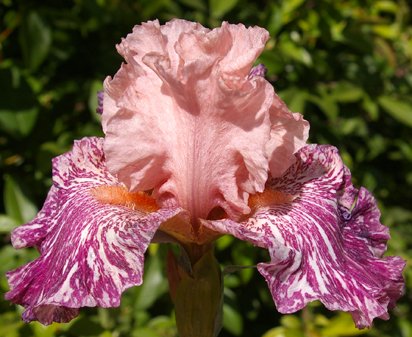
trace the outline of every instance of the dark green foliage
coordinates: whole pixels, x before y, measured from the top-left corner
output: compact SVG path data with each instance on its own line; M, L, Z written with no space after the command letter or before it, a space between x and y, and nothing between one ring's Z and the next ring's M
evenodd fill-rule
M0 184L4 199L0 206L0 286L3 293L8 289L4 273L34 258L37 253L30 249L19 251L11 249L9 232L14 227L31 219L44 200L51 181L51 158L70 149L74 139L102 134L96 113L96 93L105 77L116 72L121 62L114 47L137 23L156 18L163 22L175 17L198 21L209 27L218 26L222 20L262 26L269 30L271 38L260 60L268 69L268 78L292 110L302 112L311 124L311 141L338 146L345 162L351 168L356 186L364 185L379 199L383 222L392 228L389 254L401 256L409 262L406 271L407 293L393 312L389 321L377 321L371 330L355 330L349 314L328 312L316 302L294 316L277 314L265 283L256 270L229 268L225 280L224 327L220 336L309 337L315 336L330 337L363 335L378 337L412 337L412 220L411 199L412 179L412 6L405 0L266 0L208 0L80 0L72 1L0 0L0 165L2 177ZM129 289L124 295L120 309L85 309L79 318L69 324L44 327L36 323L25 324L20 321L20 309L0 299L0 336L14 337L31 336L92 336L173 337L177 336L165 275L166 246L152 246L148 252L144 287ZM227 236L217 241L217 254L222 266L237 265L253 265L268 258L264 252Z

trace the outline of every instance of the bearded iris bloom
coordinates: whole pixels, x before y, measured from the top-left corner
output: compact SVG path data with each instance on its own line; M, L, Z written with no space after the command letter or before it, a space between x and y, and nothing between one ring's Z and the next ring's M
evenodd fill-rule
M34 220L14 230L11 241L16 249L35 245L41 254L39 258L7 274L10 288L5 298L26 308L22 318L27 321L37 320L45 324L68 321L77 316L81 307L117 307L124 289L142 284L144 253L153 240L178 242L193 255L200 254L219 236L229 234L269 251L271 261L258 264L258 269L267 282L277 308L281 313L291 313L303 308L309 301L320 300L329 310L343 310L351 313L358 328L370 326L375 317L388 319L388 311L402 294L404 285L401 273L405 263L400 257L383 257L389 237L388 229L379 222L380 214L373 197L366 189L353 187L350 175L334 146L307 144L309 125L300 114L290 112L263 76L262 67L252 67L269 36L263 28L223 23L221 27L211 30L192 22L174 20L163 25L154 20L138 26L116 47L126 61L114 77L105 79L101 112L104 138L85 138L75 143L72 151L53 159L53 184L42 209Z

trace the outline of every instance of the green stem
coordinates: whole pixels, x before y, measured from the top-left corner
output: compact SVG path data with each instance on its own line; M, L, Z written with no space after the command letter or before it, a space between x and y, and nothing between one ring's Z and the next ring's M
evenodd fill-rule
M185 246L185 251L178 260L173 256L169 261L169 267L168 269L170 286L175 306L176 320L178 331L180 337L217 337L221 328L223 288L222 277L220 266L213 254L213 249L211 245L203 246L195 245Z

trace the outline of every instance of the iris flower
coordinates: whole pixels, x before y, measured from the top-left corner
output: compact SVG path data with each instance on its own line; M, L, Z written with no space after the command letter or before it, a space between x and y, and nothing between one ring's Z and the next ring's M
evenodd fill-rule
M69 321L77 316L81 307L117 307L123 290L142 283L145 250L154 239L167 237L187 247L204 247L222 235L229 234L269 251L271 261L258 263L258 270L266 280L277 308L282 313L291 313L303 308L309 301L319 300L329 309L350 312L358 328L370 326L375 317L388 319L388 311L402 294L404 285L401 273L405 263L400 257L383 257L389 237L388 229L379 222L380 214L373 196L364 188L356 189L352 184L349 170L344 166L336 148L328 145L307 144L309 125L300 114L290 112L263 75L262 66L252 67L268 39L268 32L262 28L224 23L212 31L194 22L174 20L162 25L155 20L138 26L116 47L126 62L113 78L108 77L104 83L102 123L105 138L85 138L75 142L72 151L53 159L53 184L43 207L34 220L15 229L11 241L16 248L35 246L40 252L38 259L7 273L10 289L5 298L26 308L22 316L25 321L37 320L44 324Z

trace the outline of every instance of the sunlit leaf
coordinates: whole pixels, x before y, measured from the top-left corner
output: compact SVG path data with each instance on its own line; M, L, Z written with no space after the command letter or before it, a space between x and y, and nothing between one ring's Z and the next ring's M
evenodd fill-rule
M287 57L304 64L307 66L311 66L312 64L312 57L308 51L304 48L295 44L291 41L285 40L279 44L279 51L283 53L285 58L286 57Z
M131 337L163 337L156 332L149 328L138 328L132 332ZM112 336L111 334L110 336Z
M269 23L268 28L271 34L276 34L282 27L290 22L297 13L297 9L306 1L304 0L291 0L287 1L282 1L278 6L274 1L271 10L271 19Z
M224 0L226 1L218 0L209 0L210 11L213 18L218 18L222 17L229 11L237 4L238 0Z
M281 319L281 324L286 327L289 328L299 329L302 325L301 321L297 316L293 315L283 315Z
M380 36L384 38L390 39L394 39L398 37L399 35L399 26L395 24L391 24L393 25L378 25L374 26L373 31Z
M135 310L139 310L146 309L152 305L156 299L167 291L167 282L162 272L162 266L158 255L154 255L147 259L145 264L145 268L144 279L142 286L137 289L137 293L135 305Z
M353 336L357 336L365 334L368 332L368 329L357 329L354 324L351 315L347 313L340 312L334 317L329 320L329 324L323 328L322 328L321 332L321 336L326 337L336 337Z
M369 96L365 95L363 97L362 106L368 113L369 117L373 120L377 120L379 116L379 107L376 101L370 98Z
M0 314L0 336L15 337L19 337L19 333L18 329L25 323L14 313L16 312L8 312Z
M225 249L229 247L234 240L234 239L232 236L226 235L224 236L223 236L216 241L216 248L220 251Z
M358 86L354 84L347 82L338 82L336 86L335 86L330 94L333 99L339 102L345 103L358 101L362 98L364 93L362 89Z
M283 327L277 327L272 329L271 329L265 333L262 337L285 337L285 328Z
M327 96L321 97L313 95L309 95L311 96L308 96L308 100L317 105L320 110L331 120L335 120L338 117L339 113L339 108L335 101L330 97Z
M6 215L0 214L0 234L3 233L8 233L17 226L20 224L14 219Z
M412 104L408 102L403 101L393 98L389 96L379 96L379 102L383 109L388 113L394 118L406 125L412 128Z
M68 324L64 324L54 323L50 325L46 326L41 324L37 322L31 322L30 325L34 333L34 337L52 337L56 336L59 331L66 330L70 327L72 323Z
M305 104L307 100L308 96L307 92L303 90L298 89L300 88L291 87L291 88L285 90L278 93L279 95L285 102L288 106L291 111L303 113L305 109Z
M37 209L33 202L31 201L23 191L22 188L15 179L10 176L6 176L5 179L4 200L6 212L8 216L14 219L20 224L21 224L30 220L36 215Z
M237 311L232 307L227 304L224 304L223 309L223 327L227 330L232 334L236 336L240 336L242 334L243 328L243 319L240 313Z

